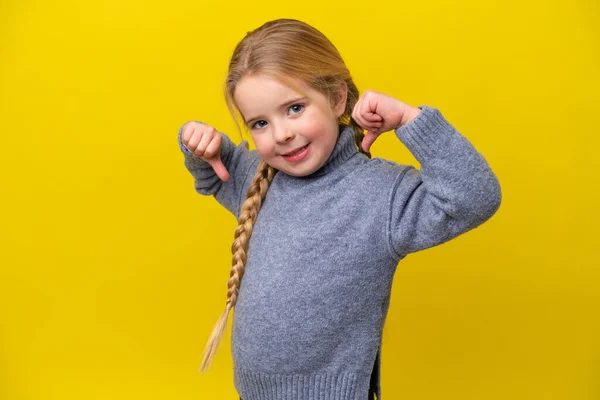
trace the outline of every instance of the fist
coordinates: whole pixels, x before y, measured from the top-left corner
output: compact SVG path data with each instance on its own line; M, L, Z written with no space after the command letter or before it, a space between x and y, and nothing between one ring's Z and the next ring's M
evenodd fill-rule
M209 163L219 178L224 181L230 180L230 175L223 163L220 157L220 150L222 143L222 133L218 131L213 127L204 123L193 121L185 124L182 131L181 139L183 144L188 148L195 158L199 158Z
M392 97L376 91L366 90L359 98L353 110L352 117L360 127L368 131L363 139L362 146L365 151L369 151L370 147L379 135L384 132L395 129L412 121L421 111L419 108L410 106Z

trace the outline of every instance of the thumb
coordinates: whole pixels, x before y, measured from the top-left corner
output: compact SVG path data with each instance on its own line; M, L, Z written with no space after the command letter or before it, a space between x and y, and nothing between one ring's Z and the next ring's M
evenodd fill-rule
M227 181L230 179L230 175L226 168L222 162L219 155L216 156L206 160L211 166L219 178L223 181Z
M371 131L367 131L363 139L362 144L363 149L367 152L369 152L371 146L374 142L378 136L375 132Z

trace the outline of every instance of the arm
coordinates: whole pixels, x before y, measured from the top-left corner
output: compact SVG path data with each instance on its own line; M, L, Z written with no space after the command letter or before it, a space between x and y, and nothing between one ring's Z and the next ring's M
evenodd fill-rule
M195 190L201 195L214 195L215 199L238 218L241 205L246 197L246 192L257 168L259 157L256 151L248 151L248 141L244 141L239 145L235 145L226 134L222 134L222 144L220 150L221 160L232 177L226 183L218 177L208 162L194 156L191 152L183 143L181 137L184 124L180 129L178 135L179 147L184 156L184 165L193 177Z
M394 183L391 193L389 219L390 217L390 240L393 250L400 256L428 248L445 242L480 225L494 215L501 203L501 189L497 178L483 157L464 136L459 133L442 115L438 109L426 106L418 106L422 110L413 120L393 130L397 137L405 144L421 165L420 171L412 167L407 167L401 171Z

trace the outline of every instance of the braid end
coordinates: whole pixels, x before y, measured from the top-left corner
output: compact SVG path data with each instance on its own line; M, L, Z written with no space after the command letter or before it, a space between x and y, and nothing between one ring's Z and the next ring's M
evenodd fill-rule
M206 345L204 351L203 360L199 372L206 372L210 367L214 358L218 345L219 344L227 324L229 312L231 310L231 306L228 304L225 310L215 325Z

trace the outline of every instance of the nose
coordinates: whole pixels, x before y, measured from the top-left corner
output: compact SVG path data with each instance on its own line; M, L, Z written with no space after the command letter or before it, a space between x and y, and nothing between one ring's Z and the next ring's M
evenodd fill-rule
M293 139L295 135L292 131L289 126L288 126L284 124L282 125L278 125L274 130L274 140L278 143L283 143L288 142Z

